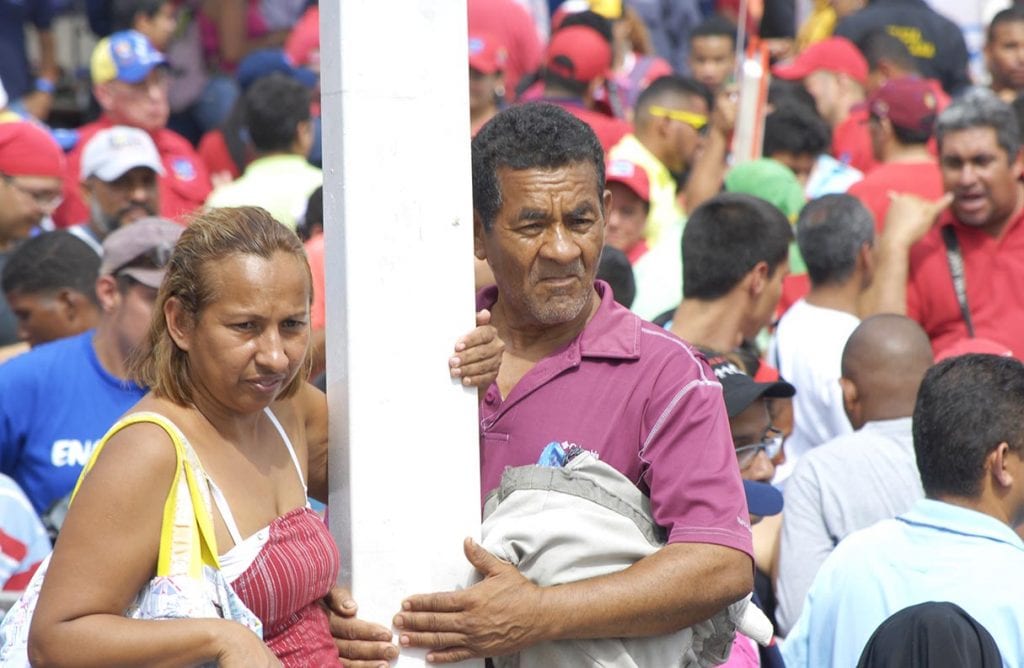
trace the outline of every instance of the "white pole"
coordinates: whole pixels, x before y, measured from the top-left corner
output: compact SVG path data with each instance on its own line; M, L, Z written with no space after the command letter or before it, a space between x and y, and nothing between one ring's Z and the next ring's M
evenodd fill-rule
M473 274L466 9L464 2L421 0L326 0L320 3L327 275L327 362L331 429L329 525L342 551L342 584L350 585L362 618L389 626L403 599L410 594L449 590L466 584L470 568L462 553L462 538L479 534L479 462L476 394L449 379L447 366L456 338L473 327ZM397 666L425 666L425 651L403 651Z

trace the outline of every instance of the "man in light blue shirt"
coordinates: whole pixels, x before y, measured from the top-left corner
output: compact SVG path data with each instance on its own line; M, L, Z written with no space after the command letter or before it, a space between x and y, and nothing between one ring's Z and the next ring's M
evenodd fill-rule
M1007 667L1024 666L1024 578L1024 544L1013 530L1024 518L1024 425L1024 364L1014 359L988 355L965 355L947 360L930 369L921 385L913 417L914 448L926 497L906 513L848 536L825 561L808 594L802 613L782 648L786 665L792 668L827 666L838 668L855 666L871 633L889 616L908 606L927 601L949 601L959 605L992 633Z

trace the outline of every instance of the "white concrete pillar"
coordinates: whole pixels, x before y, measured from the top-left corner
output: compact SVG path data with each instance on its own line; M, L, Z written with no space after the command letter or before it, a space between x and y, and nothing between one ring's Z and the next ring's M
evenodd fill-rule
M325 193L328 391L331 418L330 525L342 553L342 582L351 586L363 618L388 625L406 595L451 589L465 584L469 568L462 553L462 538L479 534L479 465L476 393L449 379L447 365L456 338L473 327L472 215L469 139L466 3L452 0L326 0L320 3ZM424 652L404 652L398 666L425 665Z

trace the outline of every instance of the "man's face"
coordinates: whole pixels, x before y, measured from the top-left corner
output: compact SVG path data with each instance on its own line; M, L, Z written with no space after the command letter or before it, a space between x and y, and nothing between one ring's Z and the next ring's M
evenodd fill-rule
M115 310L107 316L113 318L114 324L112 329L116 334L119 347L126 358L128 354L142 343L148 331L158 291L154 288L135 282L128 282L121 292L119 288L120 298Z
M695 157L703 142L703 135L689 123L676 119L666 118L660 120L666 124L667 144L665 154L667 158L665 165L672 172L676 174L684 172L693 162ZM703 98L693 96L691 97L680 97L676 103L667 107L672 110L679 110L701 115L707 116L709 112L707 105Z
M817 156L809 153L794 153L787 151L780 151L773 154L769 157L781 163L790 169L795 175L802 186L806 186L808 180L817 160Z
M729 419L734 444L738 451L737 455L745 460L749 457L749 452L754 449L748 447L762 442L771 435L771 423L766 401L759 398L737 415ZM770 482L775 475L775 467L765 450L760 450L748 461L740 461L741 478L748 480Z
M1011 157L998 144L996 129L989 127L975 127L948 133L944 136L940 150L940 166L945 190L953 193L954 197L951 207L957 218L964 224L984 229L996 235L1019 204L1020 187L1019 182L1022 170L1020 155Z
M1007 87L1017 90L1024 89L1024 21L1013 21L996 25L992 31L992 40L986 44L984 51L987 65L992 76L993 84L999 87Z
M1 175L0 180L0 248L12 241L23 239L28 237L32 229L36 226L59 205L61 196L61 180L54 177L30 176L13 176Z
M159 201L157 175L153 170L147 167L135 167L126 172L119 178L111 182L105 182L96 177L90 177L86 182L87 190L95 210L103 219L100 223L101 229L113 230L142 218L157 215L159 208Z
M840 93L838 78L834 73L826 70L817 70L808 75L803 81L805 87L815 100L818 113L831 124L835 124L838 110L838 100Z
M96 95L105 112L116 122L150 131L160 129L166 126L170 112L167 93L169 84L165 67L154 67L146 78L139 83L131 84L117 80L111 81L95 87Z
M608 210L605 243L627 254L637 243L642 240L647 217L648 208L645 202L628 187L620 183L610 181L607 186L612 195L611 204Z
M174 6L170 0L162 4L156 14L151 17L142 14L136 21L136 29L147 37L153 46L160 51L166 51L176 28L177 23Z
M696 37L691 42L689 62L693 77L715 92L723 85L735 68L735 54L732 40L724 36L716 35Z
M525 326L539 328L567 323L586 316L585 312L593 297L593 283L604 238L604 209L609 204L610 194L598 192L596 171L593 164L580 162L550 169L539 168L519 170L500 168L497 173L503 203L489 232L477 225L476 242L477 257L487 260L493 271L499 291L499 302L507 313Z
M470 107L471 113L482 109L486 109L495 105L495 90L502 80L502 73L485 74L470 67L469 72L469 87Z
M18 338L32 346L77 334L80 330L73 327L74 323L69 317L69 311L58 295L51 293L28 293L13 289L4 295L18 323L17 332Z

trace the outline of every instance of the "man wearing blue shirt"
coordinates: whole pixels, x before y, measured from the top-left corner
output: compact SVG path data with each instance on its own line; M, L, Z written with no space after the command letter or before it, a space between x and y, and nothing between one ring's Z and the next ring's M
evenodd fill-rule
M823 565L808 594L801 614L782 649L786 665L792 668L826 666L854 666L874 630L891 615L908 606L928 601L949 601L961 606L993 635L1006 667L1024 666L1024 581L1018 576L1024 569L1024 543L1013 530L1024 518L1024 404L1024 364L1014 359L992 355L971 354L948 359L931 368L921 384L913 416L913 438L916 458L926 496L907 513L854 533L841 542Z
M37 512L43 513L71 491L94 446L114 422L143 396L144 389L126 379L128 355L146 334L164 269L182 227L168 220L143 219L109 234L103 242L104 255L95 289L102 311L97 327L82 334L40 345L0 366L0 472L11 476L22 488Z

